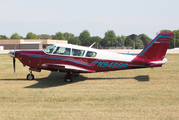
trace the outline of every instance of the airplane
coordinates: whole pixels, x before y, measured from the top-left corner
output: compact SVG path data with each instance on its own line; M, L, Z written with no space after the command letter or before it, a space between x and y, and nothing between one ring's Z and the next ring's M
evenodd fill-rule
M102 72L120 70L134 69L141 68L158 67L162 67L163 64L166 64L167 60L168 59L164 58L172 37L174 33L170 32L164 32L159 34L138 54L131 54L117 53L96 49L92 48L93 45L89 46L91 47L86 47L77 45L67 44L63 44L57 43L53 45L48 47L44 50L32 51L23 50L10 52L7 54L14 58L13 59L13 63L14 73L15 71L15 58L19 59L21 63L25 66L29 66L29 72L30 72L27 76L27 80L34 80L34 76L31 71L41 72L41 70L47 70L59 72L65 72L67 73L64 80L66 82L71 82L73 81L73 77L78 77L80 72L81 73L87 73Z

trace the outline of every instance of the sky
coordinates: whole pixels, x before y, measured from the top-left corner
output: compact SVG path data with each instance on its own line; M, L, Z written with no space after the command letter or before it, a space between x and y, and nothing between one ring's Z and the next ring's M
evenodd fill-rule
M5 35L9 38L13 33L17 33L25 38L28 32L32 32L38 35L41 34L46 34L53 35L59 32L67 32L73 34L78 37L83 30L88 30L91 36L100 36L102 39L108 30L113 30L117 36L125 35L125 36L133 34L141 34L143 33L147 35L151 38L155 37L157 33L164 29L171 30L179 30L179 0L0 0L0 35Z

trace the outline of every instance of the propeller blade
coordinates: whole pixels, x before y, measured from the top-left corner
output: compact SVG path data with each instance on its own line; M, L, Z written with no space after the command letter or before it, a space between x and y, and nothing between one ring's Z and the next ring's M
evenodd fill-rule
M15 56L17 44L16 43L15 48L13 52L8 52L10 53L6 54L13 58L13 67L15 73L15 65L16 59L15 61L16 56Z
M15 71L15 57L13 57L13 63L14 73Z
M16 51L17 43L15 46L14 53Z

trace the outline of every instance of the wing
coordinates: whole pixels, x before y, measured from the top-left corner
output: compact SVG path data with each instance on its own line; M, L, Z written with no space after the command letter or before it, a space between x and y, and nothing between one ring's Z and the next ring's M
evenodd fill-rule
M46 63L41 65L44 67L46 67L50 69L64 70L76 71L75 72L77 71L80 72L96 72L94 70L90 69L86 69L84 68L71 65L63 64L58 64Z

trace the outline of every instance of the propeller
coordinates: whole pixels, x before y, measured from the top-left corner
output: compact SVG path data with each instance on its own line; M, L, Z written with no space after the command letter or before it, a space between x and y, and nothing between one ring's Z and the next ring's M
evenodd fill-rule
M13 67L15 73L15 61L16 63L15 56L15 52L17 44L16 43L15 48L13 52L8 52L10 53L6 54L13 58Z
M15 51L11 52L7 53L9 54L6 54L13 58L13 63L14 73L15 71Z

